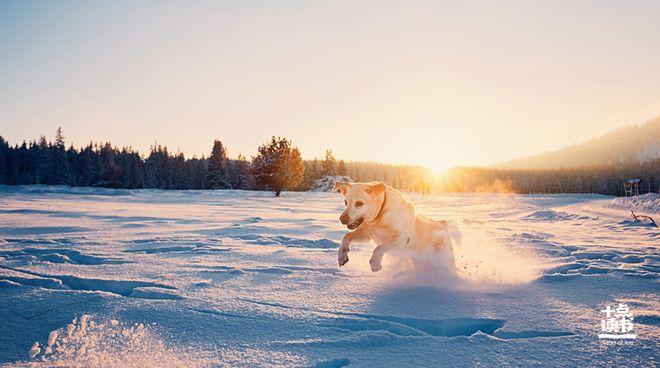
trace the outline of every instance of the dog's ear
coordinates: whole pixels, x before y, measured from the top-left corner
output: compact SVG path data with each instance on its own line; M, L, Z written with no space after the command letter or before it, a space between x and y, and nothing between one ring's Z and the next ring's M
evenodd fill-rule
M333 188L333 192L338 191L343 195L345 195L347 191L351 184L352 183L346 182L335 182Z
M386 185L382 182L379 182L371 184L364 190L368 193L372 195L377 195L382 193L386 191Z

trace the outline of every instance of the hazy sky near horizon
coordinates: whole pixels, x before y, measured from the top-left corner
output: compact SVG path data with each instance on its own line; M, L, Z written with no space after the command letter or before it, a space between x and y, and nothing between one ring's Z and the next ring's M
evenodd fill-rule
M117 146L130 145L145 153L154 141L189 155L208 155L214 138L222 139L233 158L240 152L249 157L273 134L291 138L306 158L321 156L326 148L332 148L337 158L426 165L437 168L459 165L483 165L563 147L631 123L641 123L660 114L660 1L484 1L480 2L426 1L123 1L93 2L71 1L1 1L0 6L0 134L13 144L45 135L52 137L57 127L62 125L68 142L110 141Z

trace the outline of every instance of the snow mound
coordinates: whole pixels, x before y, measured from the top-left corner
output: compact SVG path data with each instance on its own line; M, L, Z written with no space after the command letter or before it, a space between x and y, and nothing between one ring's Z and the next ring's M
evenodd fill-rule
M323 178L316 180L313 185L310 191L317 192L331 192L333 188L335 182L352 182L351 178L347 176L340 176L327 176Z
M545 209L541 210L536 210L524 217L525 220L535 222L539 221L552 222L562 221L581 220L591 220L592 218L588 216L573 214L565 212L552 210L553 209Z
M610 206L623 209L635 210L656 213L660 214L660 194L654 193L650 193L642 195L631 197L623 197L617 198L611 201Z

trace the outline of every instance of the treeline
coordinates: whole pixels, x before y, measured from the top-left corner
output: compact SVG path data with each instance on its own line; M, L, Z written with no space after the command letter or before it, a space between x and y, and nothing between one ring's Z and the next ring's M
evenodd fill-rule
M639 186L640 193L656 192L660 191L660 158L651 161L641 162L630 162L622 164L563 169L546 169L540 170L476 168L472 167L463 167L451 169L443 178L435 183L434 190L445 192L489 192L531 194L536 193L594 193L620 196L624 194L624 182L629 179L641 179Z
M561 169L530 170L465 167L452 169L441 177L433 177L424 167L363 162L346 162L335 158L329 149L322 159L302 160L300 150L293 146L291 141L284 138L274 137L259 147L257 155L249 160L240 154L234 159L229 158L224 143L214 140L209 156L187 158L180 152L172 153L165 147L154 143L146 157L130 147L117 148L110 143L92 143L80 148L66 147L62 130L58 129L53 143L45 138L12 146L0 135L0 184L11 185L42 184L137 189L146 188L169 189L236 189L269 190L278 195L283 190L310 190L318 179L328 176L346 176L355 181L382 181L400 190L423 192L464 192L533 193L596 193L612 195L624 195L624 182L628 179L642 179L639 188L641 193L660 191L660 158L644 162L627 162L601 166Z
M27 185L36 184L82 186L135 189L147 188L168 189L237 189L270 190L278 194L283 190L309 190L317 179L329 176L348 176L358 181L370 181L381 180L404 190L410 189L416 179L415 174L422 169L414 167L355 162L337 161L329 149L322 159L302 160L299 150L293 146L290 140L275 137L258 148L258 154L250 160L241 155L234 159L229 159L225 145L219 140L214 141L209 156L187 158L180 152L173 153L165 146L154 144L146 157L131 147L118 148L110 143L90 143L86 146L78 148L71 145L67 147L61 127L56 133L54 142L49 141L43 136L38 140L12 146L0 135L0 184L11 185Z
M423 190L422 188L429 185L434 178L429 172L427 168L420 166L398 165L385 164L372 162L349 162L346 164L347 170L347 175L356 181L368 182L369 181L382 181L393 187L401 190L414 192Z
M284 189L295 188L302 178L304 170L299 151L286 139L273 137L271 141L259 147L260 153L249 162L242 154L235 159L229 159L225 148L221 141L215 139L209 157L194 157L187 159L182 152L171 153L166 146L154 144L146 158L131 147L118 148L109 143L91 143L82 148L66 147L61 127L56 134L54 143L42 136L38 141L12 146L0 135L0 184L11 185L22 185L41 184L135 189L146 188L169 189L253 189L272 190L278 194Z
M426 168L418 166L386 164L373 162L347 161L339 160L338 162L334 157L331 150L327 150L324 159L305 160L305 176L299 188L301 190L309 190L317 179L329 176L346 176L356 182L382 181L395 188L406 191L415 191L420 184L430 180L430 175Z
M72 146L66 148L62 132L59 128L54 142L49 142L42 136L38 141L26 142L12 147L0 136L0 184L13 185L28 185L35 184L85 186L134 189L140 188L180 189L227 187L234 183L242 184L245 161L241 158L230 161L222 156L222 148L216 149L222 144L214 145L214 157L185 159L182 153L171 154L165 146L153 145L146 159L138 152L130 147L118 148L109 143L92 143L78 149ZM223 175L221 179L215 175L215 170L208 170L219 162L224 162L219 165Z

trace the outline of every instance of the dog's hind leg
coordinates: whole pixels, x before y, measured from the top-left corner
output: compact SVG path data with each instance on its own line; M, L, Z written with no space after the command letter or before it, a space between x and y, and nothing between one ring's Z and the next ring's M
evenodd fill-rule
M348 257L348 253L350 249L350 245L352 241L363 242L367 242L371 240L368 234L362 229L359 228L346 234L343 238L340 246L338 249L338 263L340 267L347 263L349 259Z

